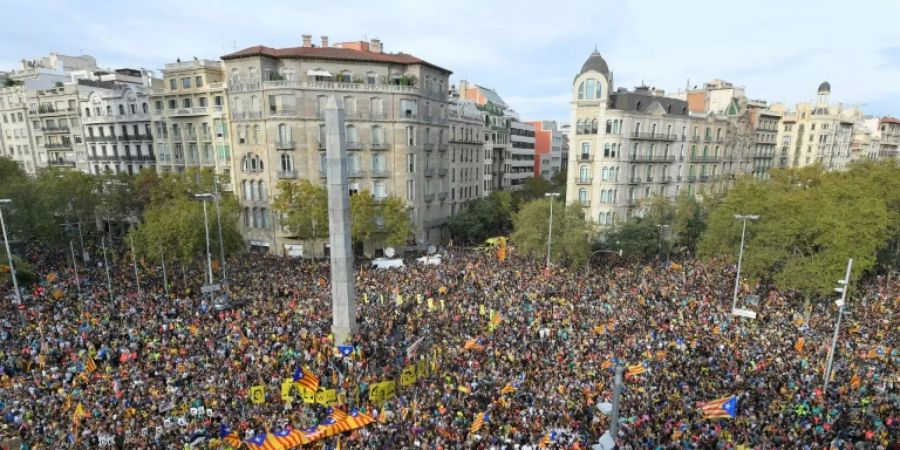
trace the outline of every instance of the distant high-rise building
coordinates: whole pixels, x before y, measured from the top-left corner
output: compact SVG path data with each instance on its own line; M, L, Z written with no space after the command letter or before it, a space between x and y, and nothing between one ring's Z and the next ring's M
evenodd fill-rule
M566 132L561 129L555 121L535 121L530 123L535 127L535 139L534 176L540 176L548 180L563 170L563 154L568 147L567 143L568 139Z
M484 113L478 109L473 101L451 97L451 102L449 108L449 145L450 157L449 166L450 174L449 178L450 184L449 197L450 217L454 216L467 208L469 203L482 196L482 172L484 168L482 160L484 137Z

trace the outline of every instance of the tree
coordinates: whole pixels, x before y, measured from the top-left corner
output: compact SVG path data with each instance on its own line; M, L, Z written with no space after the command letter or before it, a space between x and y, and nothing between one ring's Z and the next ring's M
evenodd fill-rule
M277 193L273 202L273 209L282 215L281 224L287 228L296 239L313 241L328 238L328 198L325 186L314 184L307 179L295 181L281 181L277 186Z
M408 237L412 234L412 228L409 218L405 201L397 196L389 196L383 200L376 200L368 190L363 190L350 197L351 221L351 234L354 241L366 244L379 244L384 247L405 245Z
M477 199L469 203L468 208L455 216L450 221L448 227L454 240L462 244L479 244L491 237L506 235L510 231L512 224L512 199L509 193L503 192L493 192L486 198Z
M34 187L37 197L35 204L36 209L31 216L32 220L30 224L33 236L43 242L51 244L58 244L64 241L65 237L60 226L65 223L79 223L83 229L96 218L99 196L97 195L99 184L97 178L79 171L68 170L56 168L51 168L43 171L39 174L34 183Z
M555 188L552 184L541 176L534 176L526 180L521 189L513 194L513 198L516 204L521 204L526 203L535 199L542 198L546 193L550 192Z
M748 278L771 281L779 289L787 290L794 289L810 297L831 295L836 280L843 274L848 258L854 258L854 278L874 267L876 251L884 247L888 240L893 225L888 205L872 181L866 183L863 170L853 169L845 173L825 173L820 167L772 171L771 181L765 182L747 178L741 179L711 214L699 248L702 255L727 257L731 262L737 258L742 223L734 219L734 214L758 214L760 219L747 225L743 270Z
M553 235L551 249L551 260L577 266L583 265L587 260L591 252L590 237L590 229L579 206L565 205L554 200L553 213ZM550 199L543 198L532 201L523 205L520 211L513 216L514 231L511 236L512 241L516 248L524 253L536 258L546 257L550 208Z
M646 259L652 258L660 254L660 232L657 226L657 222L649 217L631 219L609 235L607 241L613 248L622 250L624 256ZM662 246L664 251L667 250L665 242Z

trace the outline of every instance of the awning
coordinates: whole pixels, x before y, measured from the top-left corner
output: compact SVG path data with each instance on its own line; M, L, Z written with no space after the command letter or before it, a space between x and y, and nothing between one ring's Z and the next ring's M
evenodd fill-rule
M307 71L307 75L310 76L333 77L331 73L325 70L319 69L313 69Z

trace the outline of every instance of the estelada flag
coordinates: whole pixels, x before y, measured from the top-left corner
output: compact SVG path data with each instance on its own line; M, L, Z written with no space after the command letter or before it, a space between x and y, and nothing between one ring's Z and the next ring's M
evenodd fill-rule
M796 342L794 345L794 349L798 352L802 352L804 348L805 344L805 339L801 336Z

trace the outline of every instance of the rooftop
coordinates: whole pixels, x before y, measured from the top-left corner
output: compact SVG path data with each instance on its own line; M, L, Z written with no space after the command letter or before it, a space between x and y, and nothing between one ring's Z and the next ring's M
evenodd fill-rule
M412 55L401 53L394 54L335 47L295 47L278 49L264 46L255 46L222 56L222 60L232 60L249 57L262 56L273 58L292 59L320 59L355 62L374 62L407 65L424 65L444 72L448 74L452 73L451 71L430 63Z

